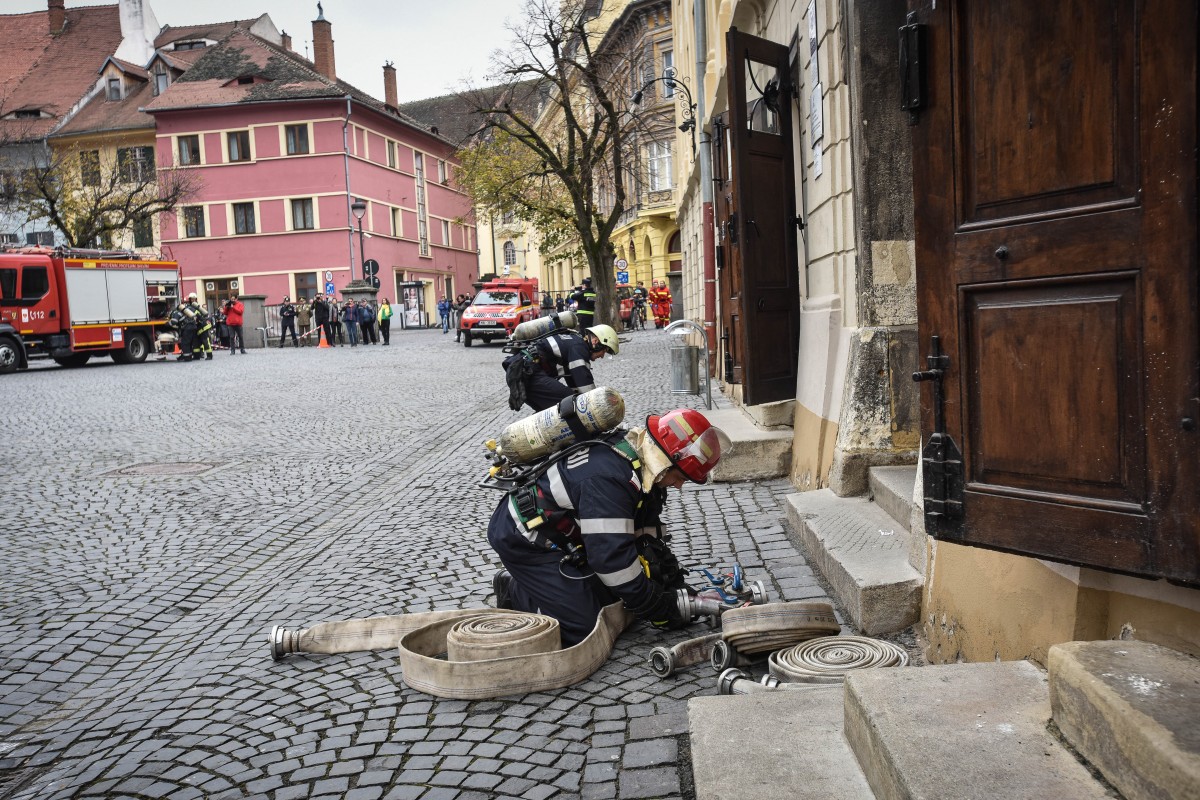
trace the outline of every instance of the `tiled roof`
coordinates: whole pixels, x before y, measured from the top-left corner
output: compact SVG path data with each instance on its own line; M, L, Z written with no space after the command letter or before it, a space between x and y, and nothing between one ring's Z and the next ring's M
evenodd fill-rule
M154 42L155 49L163 49L174 42L183 41L206 40L219 42L228 36L235 28L248 29L260 20L261 16L253 19L175 27L169 25L164 27ZM189 53L195 51L180 51L180 53Z
M149 80L149 73L142 67L118 58L112 57L109 59L120 68L124 73L132 75L143 80Z
M275 45L239 28L234 30L219 44L197 51L204 54L163 93L143 106L150 113L208 106L325 98L342 98L349 95L356 101L415 129L428 130L428 126L403 114L391 111L381 102L342 80L332 81L316 71L311 62L295 53ZM266 80L243 85L230 81L242 76L255 76ZM439 136L450 144L457 144L443 134Z
M399 106L400 111L429 126L437 127L440 135L463 148L484 126L484 117L476 112L477 108L495 104L511 90L511 99L517 106L526 108L528 117L535 116L540 94L537 90L538 81L530 80L511 86L487 87L464 93L458 93L404 103Z
M0 99L5 113L21 109L40 109L51 116L45 119L0 120L0 136L13 136L24 139L41 137L61 122L61 117L89 93L98 80L97 71L107 58L115 52L122 41L118 5L66 9L66 28L57 36L49 35L48 12L0 16Z
M103 92L86 104L72 119L53 134L53 137L114 131L126 131L155 130L154 118L138 109L151 99L152 85L147 83L138 82L126 95L122 101L109 101Z

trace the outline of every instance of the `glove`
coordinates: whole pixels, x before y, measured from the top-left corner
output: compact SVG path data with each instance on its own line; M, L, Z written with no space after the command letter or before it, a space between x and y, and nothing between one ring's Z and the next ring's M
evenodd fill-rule
M683 617L680 613L675 590L664 590L659 584L652 584L654 588L654 593L649 603L644 607L647 611L638 615L650 622L654 627L664 630L673 630L685 627L689 624L690 620Z

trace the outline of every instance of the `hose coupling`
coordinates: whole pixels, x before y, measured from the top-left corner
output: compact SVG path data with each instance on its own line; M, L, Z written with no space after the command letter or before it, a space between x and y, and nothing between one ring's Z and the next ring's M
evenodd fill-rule
M272 660L278 661L287 655L297 652L300 638L307 630L303 628L290 629L277 625L272 628L269 637L269 643Z

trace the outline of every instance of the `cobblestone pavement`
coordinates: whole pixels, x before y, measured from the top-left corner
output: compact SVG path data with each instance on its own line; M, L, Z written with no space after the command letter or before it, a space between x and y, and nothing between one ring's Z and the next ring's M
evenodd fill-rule
M686 729L687 698L715 692L715 677L707 667L658 681L645 664L650 647L686 639L687 633L662 634L639 623L622 636L609 662L585 683L562 690L489 702L433 699L405 687L393 652L270 659L266 636L272 624L305 625L329 619L484 605L497 561L485 541L484 524L499 495L476 486L486 467L481 443L521 415L508 411L498 346L465 348L437 331L397 332L389 347L218 352L212 362L117 366L105 358L75 371L47 365L0 379L7 401L0 415L6 509L0 563L0 797L330 798L420 800L487 798L671 798L692 796ZM764 579L772 599L824 598L824 592L784 533L781 500L791 489L786 480L689 487L670 501L666 516L683 563L726 567L738 559L752 579ZM597 363L597 379L624 393L630 425L671 406L703 407L701 398L670 396L667 336L648 330L633 334L619 358Z

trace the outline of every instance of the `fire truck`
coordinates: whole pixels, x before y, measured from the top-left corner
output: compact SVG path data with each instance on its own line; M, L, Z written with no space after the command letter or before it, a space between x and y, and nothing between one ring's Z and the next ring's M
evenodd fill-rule
M459 324L464 346L470 347L476 339L487 342L493 339L507 339L517 325L528 320L537 319L541 313L537 305L538 295L538 280L534 278L505 278L486 281L463 314Z
M28 359L48 358L65 367L81 367L93 356L109 356L120 364L145 362L160 333L168 332L167 318L178 301L180 271L177 262L144 258L128 251L92 251L61 248L27 247L0 251L0 325L8 324L15 330L7 333L0 326L0 372L10 372L28 365Z

